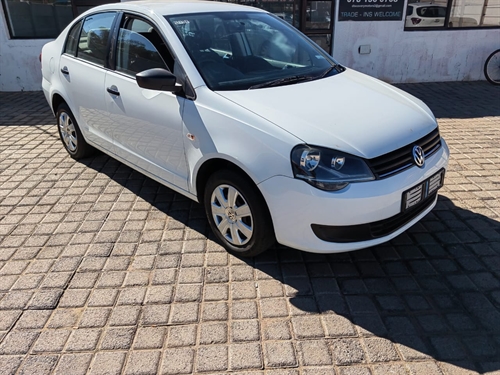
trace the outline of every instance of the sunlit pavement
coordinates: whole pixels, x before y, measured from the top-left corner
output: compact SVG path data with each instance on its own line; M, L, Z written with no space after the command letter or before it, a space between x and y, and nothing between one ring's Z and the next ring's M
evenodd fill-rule
M77 163L64 152L53 118L42 93L0 93L0 374L168 374L232 372L250 374L338 374L437 374L500 373L500 89L483 82L398 85L426 102L438 117L440 130L451 149L450 167L436 209L414 227L386 245L350 253L324 256L278 247L250 261L230 256L212 240L202 207L102 154Z

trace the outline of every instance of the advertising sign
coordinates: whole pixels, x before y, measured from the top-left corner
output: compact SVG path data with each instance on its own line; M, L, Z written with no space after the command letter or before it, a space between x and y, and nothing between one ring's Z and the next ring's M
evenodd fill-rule
M404 0L339 0L339 12L338 21L381 21L402 20L404 11Z

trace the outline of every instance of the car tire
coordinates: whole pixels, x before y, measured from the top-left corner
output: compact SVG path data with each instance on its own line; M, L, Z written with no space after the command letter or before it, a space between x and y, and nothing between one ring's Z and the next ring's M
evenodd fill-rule
M241 257L253 257L263 252L275 243L274 231L270 215L264 200L254 183L247 177L237 171L229 170L222 170L216 172L208 179L204 193L204 206L212 230L216 237L228 252Z
M64 147L71 157L76 160L90 156L96 152L95 148L91 146L86 142L72 113L66 103L61 103L58 108L56 114L57 123L59 135Z

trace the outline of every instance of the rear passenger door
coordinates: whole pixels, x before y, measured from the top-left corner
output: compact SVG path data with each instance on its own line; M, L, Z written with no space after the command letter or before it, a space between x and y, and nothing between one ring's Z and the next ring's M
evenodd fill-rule
M66 95L65 99L76 118L85 137L88 141L113 152L113 143L111 137L107 134L103 125L108 121L105 117L106 113L104 80L108 61L109 40L112 28L117 16L117 12L104 12L90 15L73 26L69 33L64 50L59 63L59 72Z
M105 79L106 96L105 101L107 110L106 117L111 120L105 126L105 132L112 135L115 145L116 154L146 172L160 178L165 182L187 191L188 170L184 152L182 125L182 113L186 99L170 92L158 91L139 88L134 75L147 69L160 68L171 71L176 75L175 60L158 29L151 21L135 15L125 14L122 19L117 38L114 62L114 69L107 72Z

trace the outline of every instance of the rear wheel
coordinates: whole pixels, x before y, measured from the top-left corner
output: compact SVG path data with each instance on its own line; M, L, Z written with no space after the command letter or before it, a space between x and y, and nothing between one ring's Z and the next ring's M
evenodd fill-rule
M211 227L216 237L228 251L236 255L247 257L255 256L268 249L275 241L273 226L266 204L252 181L238 172L227 170L214 172L207 182L204 194L204 200L205 210Z
M487 80L491 83L495 85L500 85L500 49L493 52L487 59L485 63L484 69L484 73Z
M56 113L58 129L61 141L62 141L63 145L72 158L77 159L83 158L92 155L96 150L86 142L72 113L66 103L63 103L59 105Z

